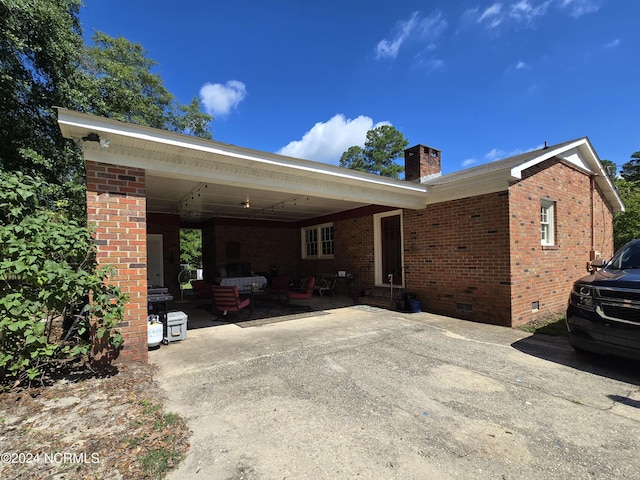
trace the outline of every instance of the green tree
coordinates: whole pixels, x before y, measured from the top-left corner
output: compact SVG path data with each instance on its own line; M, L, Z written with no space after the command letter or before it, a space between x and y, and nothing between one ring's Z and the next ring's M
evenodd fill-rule
M121 36L115 38L97 30L92 37L93 45L87 46L82 63L82 67L91 80L87 85L89 93L85 110L93 114L132 123L209 138L213 137L208 129L212 116L200 111L200 104L197 98L185 105L179 103L176 99L166 88L160 75L152 70L158 63L147 57L147 52L142 45L132 42Z
M601 160L601 162L605 170L605 171L610 178L615 181L615 180L617 176L617 167L616 163L610 160L603 159L605 160Z
M401 132L394 127L389 125L384 125L368 131L366 135L366 140L363 148L358 146L353 146L343 153L340 159L340 166L360 171L376 174L393 178L399 178L400 173L404 172L404 167L395 161L403 156L404 150L408 146L408 141Z
M180 264L189 264L191 268L199 268L202 264L202 231L199 229L180 229Z
M86 85L84 73L77 69L79 56L83 50L83 43L78 16L81 0L48 0L38 1L16 0L0 0L0 103L2 110L0 117L0 169L8 171L19 171L44 178L58 192L54 195L58 208L70 207L77 216L84 215L84 192L83 188L84 168L79 150L73 143L61 136L54 106L64 106L74 109L81 108L85 95L81 87Z
M621 173L621 178L615 179L615 184L619 194L625 206L625 212L617 213L614 219L614 241L616 249L635 238L640 238L640 152L636 152L631 155L630 160L622 166Z
M80 149L71 141L63 137L58 126L55 105L139 124L210 138L209 124L213 117L199 111L199 102L195 98L184 106L166 89L160 76L152 70L157 64L148 58L142 46L120 37L114 38L100 32L95 32L92 45L85 45L79 20L80 0L0 0L0 103L2 110L0 117L0 169L7 171L20 171L45 180L58 191L54 198L59 209L68 208L79 221L85 221L84 165Z
M630 160L622 166L621 175L625 180L632 181L640 181L640 151L639 151L632 154Z

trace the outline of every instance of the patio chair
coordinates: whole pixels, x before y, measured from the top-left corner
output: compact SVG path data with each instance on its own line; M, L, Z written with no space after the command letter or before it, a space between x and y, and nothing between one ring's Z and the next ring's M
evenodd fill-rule
M211 291L211 287L207 281L203 280L191 280L191 284L194 294L198 298L211 298L212 294Z
M228 286L212 285L211 289L213 300L213 305L215 310L221 312L223 316L226 316L228 312L238 312L247 307L249 307L249 318L252 313L252 306L250 298L241 298L237 286Z
M320 297L324 297L325 293L330 293L332 300L336 283L336 279L334 275L334 277L324 277L319 279L313 288L319 293Z
M314 290L315 280L315 276L310 276L306 278L300 291L288 291L287 296L288 300L297 300L310 299L312 295Z
M281 294L282 295L286 296L289 289L290 277L286 276L276 276L272 278L271 282L264 291L265 295L276 295L279 302Z

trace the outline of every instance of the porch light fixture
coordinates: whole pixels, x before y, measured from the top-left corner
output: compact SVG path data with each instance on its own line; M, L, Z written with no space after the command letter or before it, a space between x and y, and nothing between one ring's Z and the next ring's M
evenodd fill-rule
M100 138L98 134L96 133L91 133L86 136L82 137L82 140L85 141L92 141L99 142L100 140Z
M250 208L250 201L248 197L248 195L246 199L242 204L243 208L247 209Z
M110 141L107 139L101 139L99 135L97 133L93 132L94 133L90 133L86 136L82 137L82 141L85 141L98 142L102 150L103 149L108 149L110 145Z

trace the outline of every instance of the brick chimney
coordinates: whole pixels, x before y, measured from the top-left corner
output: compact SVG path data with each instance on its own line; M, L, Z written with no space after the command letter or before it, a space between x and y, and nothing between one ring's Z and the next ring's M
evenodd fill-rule
M441 175L441 151L420 144L409 148L404 151L405 161L405 180L420 183L422 183L430 179Z

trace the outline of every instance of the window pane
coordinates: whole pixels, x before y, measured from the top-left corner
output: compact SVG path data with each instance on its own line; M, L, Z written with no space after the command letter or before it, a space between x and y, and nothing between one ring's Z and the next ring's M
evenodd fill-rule
M317 229L310 229L305 231L306 243L306 256L318 256Z
M324 255L334 255L334 246L333 225L328 227L321 227L322 253Z

